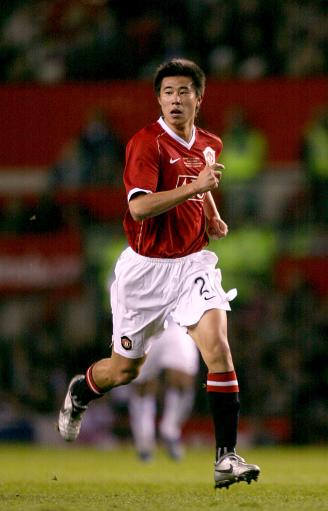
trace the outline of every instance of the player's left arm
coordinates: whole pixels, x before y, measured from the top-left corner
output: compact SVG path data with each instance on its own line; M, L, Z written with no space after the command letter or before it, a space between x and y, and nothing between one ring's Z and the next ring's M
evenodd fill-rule
M207 220L207 233L210 238L215 239L219 239L226 236L228 232L228 227L226 223L222 220L211 192L207 192L205 196L204 203L204 210Z

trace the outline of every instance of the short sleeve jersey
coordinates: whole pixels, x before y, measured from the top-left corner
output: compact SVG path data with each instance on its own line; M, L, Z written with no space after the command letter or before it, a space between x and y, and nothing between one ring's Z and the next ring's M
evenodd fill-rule
M198 127L194 127L192 137L189 143L178 136L166 124L161 117L159 120L136 133L128 143L126 149L126 161L124 173L124 183L129 201L137 193L151 193L169 190L182 186L195 180L207 161L210 165L215 163L222 149L222 142L220 138ZM173 258L182 257L198 251L208 244L208 237L206 233L206 220L203 206L205 194L200 194L187 200L183 203L160 215L138 222L133 219L128 209L124 219L124 228L129 244L134 251L147 257L164 258Z

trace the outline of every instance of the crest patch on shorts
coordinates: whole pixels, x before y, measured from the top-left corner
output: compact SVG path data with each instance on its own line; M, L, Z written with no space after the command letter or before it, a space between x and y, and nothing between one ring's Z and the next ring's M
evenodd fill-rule
M123 349L127 350L131 350L132 348L132 341L127 337L125 336L121 338L121 344Z

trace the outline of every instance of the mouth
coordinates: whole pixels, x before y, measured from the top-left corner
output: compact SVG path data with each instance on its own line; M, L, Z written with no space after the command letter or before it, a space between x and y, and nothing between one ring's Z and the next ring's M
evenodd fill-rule
M174 116L172 117L180 116L182 115L182 111L178 109L173 109L170 111L170 115Z

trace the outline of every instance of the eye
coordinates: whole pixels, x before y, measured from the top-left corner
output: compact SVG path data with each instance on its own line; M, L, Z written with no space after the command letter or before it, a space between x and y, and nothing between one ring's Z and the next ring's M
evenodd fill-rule
M180 95L187 95L191 94L191 91L188 89L184 89L180 91Z

